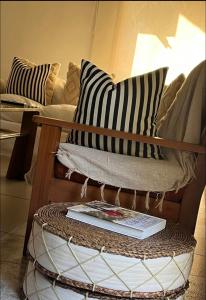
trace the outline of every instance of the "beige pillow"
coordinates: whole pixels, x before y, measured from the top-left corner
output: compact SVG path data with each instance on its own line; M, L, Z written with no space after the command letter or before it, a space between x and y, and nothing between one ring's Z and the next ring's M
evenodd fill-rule
M6 93L15 94L23 96L31 99L45 105L51 104L51 100L53 95L56 78L59 72L60 67L60 63L46 64L38 65L32 62L27 59L20 58L18 57L14 57L12 65L10 74L7 82Z
M64 95L64 89L66 82L64 79L57 77L55 82L54 91L51 103L53 105L61 104L65 104Z
M64 103L73 105L77 105L79 97L80 89L80 68L76 65L71 62L70 61L67 74L67 78L66 83L64 89Z
M182 86L183 82L185 81L185 77L184 74L180 74L177 78L173 80L169 86L165 89L161 98L160 103L157 114L156 119L157 126L158 128L161 122L161 121L167 113L167 112L173 104L175 100L176 96L177 93Z
M0 79L0 94L4 94L6 90L6 82L2 79Z

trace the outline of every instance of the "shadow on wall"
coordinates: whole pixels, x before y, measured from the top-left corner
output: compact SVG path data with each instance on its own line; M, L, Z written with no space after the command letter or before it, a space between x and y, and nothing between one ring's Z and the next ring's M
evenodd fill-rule
M175 36L177 31L177 27L179 23L179 19L180 15L184 16L190 22L204 32L205 30L205 5L204 1L142 1L138 1L138 3L135 3L133 8L130 0L131 9L135 10L136 27L138 31L143 34L149 34L156 35L161 41L165 47L169 46L167 38L169 36ZM123 5L127 5L125 2Z
M131 75L134 76L142 73L151 71L151 68L154 69L164 66L169 66L169 70L167 75L166 84L168 84L181 73L183 73L187 76L192 69L198 64L205 59L205 33L192 23L183 16L179 15L176 32L174 36L167 36L167 45L160 40L157 35L149 34L143 34L141 33L137 35L135 53L133 62Z
M170 66L182 62L176 59L171 63L171 56L180 55L184 56L184 61L193 67L200 61L205 51L205 3L202 1L124 1L120 4L115 47L113 57L113 72L119 75L118 81L131 75L135 75L152 68L161 63L161 66L168 61L166 65ZM180 69L186 73L190 72L184 70L184 64L180 63ZM189 56L188 62L185 58L185 53L192 56L193 62ZM187 53L192 43L194 48ZM168 74L169 78L172 78L173 74ZM202 49L198 46L202 44ZM184 54L182 52L184 47ZM144 70L141 69L145 66Z

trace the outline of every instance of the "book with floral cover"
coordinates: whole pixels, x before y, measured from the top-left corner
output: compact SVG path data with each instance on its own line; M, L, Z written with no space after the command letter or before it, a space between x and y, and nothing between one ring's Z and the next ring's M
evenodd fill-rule
M148 237L164 229L166 225L166 220L161 218L141 213L113 205L100 201L95 200L87 203L74 206L68 208L67 217L95 226L118 233L139 239L143 239Z

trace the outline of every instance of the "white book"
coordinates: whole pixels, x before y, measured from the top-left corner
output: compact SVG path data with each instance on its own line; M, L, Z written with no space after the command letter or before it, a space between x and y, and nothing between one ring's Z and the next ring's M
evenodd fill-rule
M131 237L139 239L144 239L164 229L166 225L166 220L162 218L156 217L120 207L113 205L100 201L95 200L87 203L74 206L68 207L68 211L66 217L98 227Z

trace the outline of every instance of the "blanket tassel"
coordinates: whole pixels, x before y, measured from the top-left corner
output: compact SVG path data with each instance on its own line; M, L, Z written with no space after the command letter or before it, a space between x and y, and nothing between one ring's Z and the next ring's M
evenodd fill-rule
M116 206L120 206L120 201L119 196L121 189L122 188L119 188L116 195L115 200L115 204Z
M149 208L150 196L150 192L148 191L146 195L145 202L145 207L148 211L150 207Z
M69 181L71 177L71 176L74 171L73 169L68 169L68 170L65 175L65 179L66 177Z
M86 198L87 189L87 185L89 178L90 177L86 178L86 179L82 187L81 192L81 199L85 196Z
M104 192L105 184L102 184L100 188L101 197L101 201L105 202L104 196Z
M165 192L162 192L162 194L161 198L160 198L158 203L155 208L159 207L159 211L162 212L163 208L163 204L165 196Z
M134 195L132 205L132 210L136 210L136 190L134 190Z

